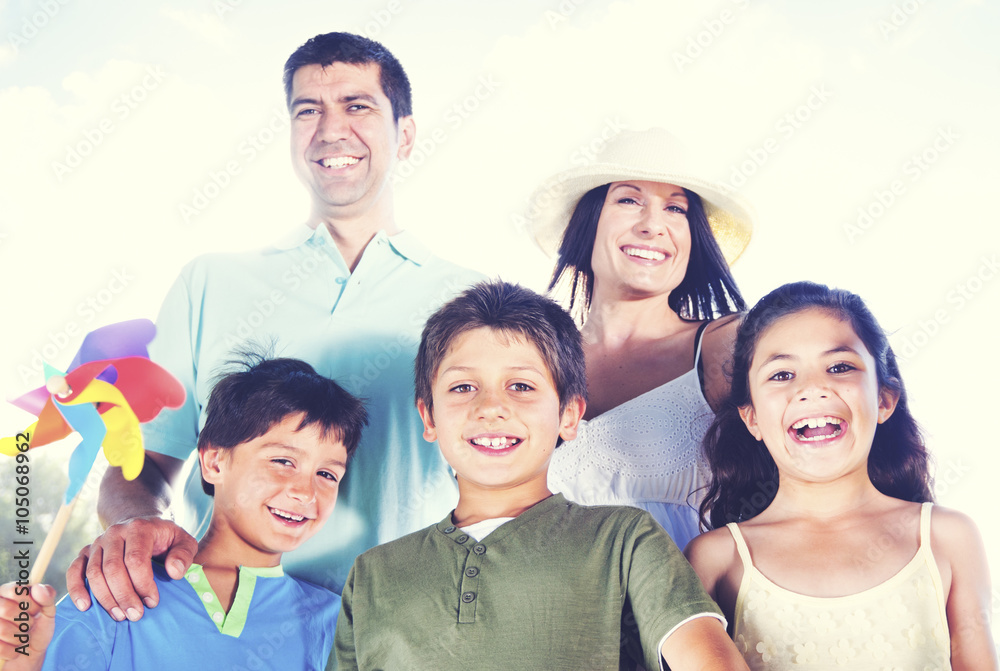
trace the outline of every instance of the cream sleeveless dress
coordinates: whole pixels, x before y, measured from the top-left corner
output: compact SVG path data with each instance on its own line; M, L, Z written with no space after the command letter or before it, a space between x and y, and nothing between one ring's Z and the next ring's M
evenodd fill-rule
M856 594L840 597L812 597L788 591L774 584L754 567L749 551L737 524L727 524L735 540L745 570L736 603L733 627L734 641L752 670L795 670L822 671L840 669L864 671L950 671L950 641L941 576L931 550L930 531L931 503L924 503L921 511L919 548L912 560L894 576L877 586Z

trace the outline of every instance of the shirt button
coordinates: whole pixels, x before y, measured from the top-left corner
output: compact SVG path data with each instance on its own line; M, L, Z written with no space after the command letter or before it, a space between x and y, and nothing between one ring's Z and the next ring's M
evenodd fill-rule
M470 603L475 600L476 596L474 592L464 592L461 598L464 603Z
M476 577L479 573L479 569L476 567L469 567L465 572L466 577Z
M206 592L202 594L202 598L206 603L210 603L213 601L213 597L211 593L207 592Z
M478 544L473 548L473 552L478 555L482 555L486 553L487 549L485 545Z
M466 535L460 535L454 540L459 543L464 543L470 538Z
M335 280L336 283L342 285L346 283L347 279L344 277L337 277Z
M453 533L456 529L456 527L454 526L447 526L443 531L444 533L449 534Z
M222 623L224 618L223 614L221 612L217 612L212 615L212 617L213 621L217 623Z

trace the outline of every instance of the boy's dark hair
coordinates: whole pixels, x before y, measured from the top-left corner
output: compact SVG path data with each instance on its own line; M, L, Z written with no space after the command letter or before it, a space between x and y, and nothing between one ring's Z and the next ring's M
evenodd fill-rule
M708 320L746 310L746 305L709 225L700 196L687 189L683 189L688 201L687 216L691 238L691 250L685 275L682 281L671 293L668 300L670 307L684 319L697 321ZM548 287L550 291L565 277L569 285L569 310L583 320L592 300L594 285L594 274L591 264L598 223L610 183L588 191L579 201L569 221L558 250L557 263Z
M239 365L242 369L224 375L215 385L210 395L206 410L206 422L198 437L198 448L216 447L230 449L261 436L290 415L304 414L297 430L313 425L320 427L324 439L331 437L343 443L349 459L357 448L363 428L367 425L368 415L362 401L347 392L332 379L319 375L310 365L298 359L284 358L267 359L263 355L250 352L240 352L241 358L227 363ZM202 479L203 491L214 496L214 486Z
M732 388L704 439L703 447L712 472L712 482L700 507L702 522L707 528L715 528L754 517L770 505L778 488L778 471L766 447L752 436L739 415L739 408L751 405L749 370L758 343L765 331L779 319L810 308L822 309L849 323L874 359L879 388L900 394L893 414L876 428L868 461L868 473L875 487L885 495L909 501L929 501L933 500L928 469L928 456L921 432L908 407L908 400L895 357L885 333L860 297L847 291L809 282L797 282L783 285L762 298L749 312L738 330L732 362Z
M357 65L376 64L380 71L380 84L383 92L390 101L395 121L412 114L412 94L409 80L403 68L394 55L380 43L355 34L343 32L333 32L315 36L298 48L285 62L283 80L286 96L286 103L290 110L292 101L292 85L295 72L302 67L315 64L325 67L337 62Z
M555 302L519 285L498 281L488 281L476 284L443 306L429 318L424 328L415 363L415 381L416 399L424 402L428 410L432 410L432 384L442 361L456 338L467 331L485 327L506 335L523 337L537 348L555 383L562 411L573 397L587 398L586 375L581 336L570 315Z

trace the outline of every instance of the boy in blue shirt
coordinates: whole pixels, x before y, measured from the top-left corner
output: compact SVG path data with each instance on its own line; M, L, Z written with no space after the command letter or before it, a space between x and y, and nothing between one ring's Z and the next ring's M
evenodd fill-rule
M321 527L333 509L348 459L355 450L368 415L361 402L304 362L293 359L260 360L222 378L211 393L198 447L204 490L215 498L211 524L184 579L171 581L163 565L154 563L154 574L161 597L160 605L138 621L116 621L99 606L80 613L68 600L53 608L51 587L35 586L28 595L11 584L0 587L0 616L8 626L20 601L26 601L35 617L28 639L29 654L14 654L4 671L71 668L104 669L163 668L221 669L322 669L329 654L340 600L336 593L285 575L280 564L282 553L298 547ZM10 643L9 635L0 634L3 643Z
M644 510L616 506L584 507L549 492L546 482L548 463L558 442L573 438L585 409L586 383L580 334L569 315L553 302L517 285L495 282L476 285L434 313L425 326L415 365L417 407L424 423L424 438L437 442L456 475L460 496L456 509L438 524L367 551L356 559L345 586L335 642L335 660L339 669L465 669L481 667L511 669L625 669L640 661L649 669L747 669L727 633L722 615L668 535Z

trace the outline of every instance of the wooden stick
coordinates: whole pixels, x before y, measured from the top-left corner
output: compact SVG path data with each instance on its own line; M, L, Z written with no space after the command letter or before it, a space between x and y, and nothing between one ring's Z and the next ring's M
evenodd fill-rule
M66 526L79 495L77 495L67 504L63 504L58 511L52 526L46 537L36 558L29 575L29 584L37 584L42 582L46 571Z

